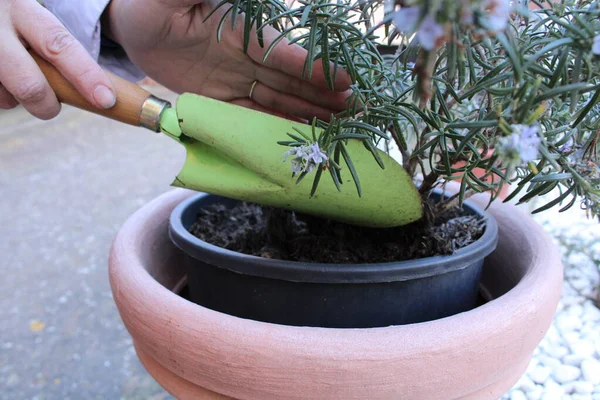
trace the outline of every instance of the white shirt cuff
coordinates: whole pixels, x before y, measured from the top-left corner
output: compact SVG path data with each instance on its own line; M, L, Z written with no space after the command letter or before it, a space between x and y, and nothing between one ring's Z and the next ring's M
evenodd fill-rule
M94 59L104 68L125 79L136 82L142 79L146 76L143 71L132 63L122 49L116 49L101 46L101 28L100 19L104 11L110 0L45 0L44 3L46 8L55 15L76 39L80 41Z

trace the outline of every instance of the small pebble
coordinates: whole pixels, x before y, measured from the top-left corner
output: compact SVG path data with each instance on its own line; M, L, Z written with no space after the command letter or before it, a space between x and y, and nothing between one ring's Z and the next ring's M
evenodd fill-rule
M563 383L572 382L581 376L581 372L578 368L571 365L560 365L553 369L552 373L552 377L559 383Z
M545 389L543 399L546 400L562 400L562 398L565 393L565 389L555 381L550 378L545 382Z
M574 290L567 286L564 290L565 294L567 294L567 297L562 300L562 305L566 307L567 306L575 305L580 303L580 300Z
M545 336L543 341L540 345L540 346L544 343L560 343L562 340L560 335L555 325L553 324L549 329Z
M551 368L544 366L538 365L528 372L528 374L532 381L538 384L544 384L550 375L552 371Z
M521 391L517 389L511 392L510 400L527 400L527 396Z
M546 351L546 354L541 354L538 358L541 363L550 368L553 370L555 370L561 366L562 364L559 357L553 358L555 357L550 356L548 351Z
M583 341L578 341L570 345L571 350L573 355L579 355L586 358L593 358L595 353L596 353L595 346L591 343Z
M573 305L564 311L570 316L575 317L581 317L583 314L583 307L579 304L575 304ZM587 285L587 282L584 283Z
M575 393L576 394L571 394L568 400L590 400L592 399L591 395L587 394L584 395Z
M555 380L559 383L563 384L569 382L574 381L581 376L581 371L576 367L569 365L559 365L553 369L552 375Z
M556 320L556 324L558 328L561 332L570 332L578 330L581 326L581 319L576 316L565 314L561 314ZM576 307L574 306L568 308Z
M582 291L586 289L588 285L588 281L586 279L576 278L575 279L571 279L570 282L573 288L578 291Z
M517 386L520 390L527 394L534 392L537 386L536 385L528 376L526 373L525 375L523 375L519 382Z
M595 385L600 385L600 364L597 360L591 359L587 359L582 362L581 366L581 370L583 377L583 379Z
M540 400L542 399L544 394L544 390L542 386L536 386L534 390L532 392L528 393L528 396L529 400Z
M553 359L555 360L559 360L569 354L569 350L566 348L562 346L549 346L549 347L545 349L545 353ZM544 364L549 366L551 366L546 363Z
M594 389L594 385L592 383L584 381L573 382L573 389L575 393L582 395L588 395L592 393Z
M560 383L565 395L563 395L568 397L568 394L573 392L574 391L573 386L574 382L572 381L570 382L564 383Z
M580 355L567 354L562 360L562 363L567 365L571 365L577 367L581 365L582 361L586 359L587 358Z
M587 301L584 305L583 307L586 320L591 321L600 321L600 309L599 309L589 301Z

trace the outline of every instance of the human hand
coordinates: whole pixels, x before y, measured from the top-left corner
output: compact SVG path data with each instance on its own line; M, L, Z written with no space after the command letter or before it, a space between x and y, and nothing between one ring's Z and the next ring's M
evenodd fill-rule
M60 112L60 104L45 77L27 50L29 47L56 67L91 104L101 108L111 108L115 103L116 99L111 81L84 48L60 23L53 15L35 0L0 0L0 75L0 108L5 109L13 108L20 104L33 115L41 119L51 119Z
M328 120L331 113L337 113L345 108L351 82L348 74L340 69L337 74L334 91L328 90L320 60L316 61L310 81L300 79L307 52L298 45L290 45L285 39L277 44L263 65L262 59L265 52L279 32L269 26L263 30L264 47L260 47L255 32L250 42L247 54L243 53L243 34L244 18L241 14L234 30L231 29L231 13L222 31L221 42L217 42L217 24L225 11L222 7L205 22L203 21L216 5L213 1L191 0L112 0L103 19L103 33L121 45L132 61L154 80L176 92L191 92L266 112L283 114L305 119L317 118ZM256 80L255 85L250 99L251 88Z

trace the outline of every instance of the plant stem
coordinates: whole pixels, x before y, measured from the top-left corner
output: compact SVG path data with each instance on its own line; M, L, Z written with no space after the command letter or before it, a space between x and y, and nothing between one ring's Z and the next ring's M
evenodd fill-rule
M396 130L395 126L391 125L390 130L392 137L400 152L401 151L403 168L408 171L410 167L410 154L407 149L402 146L402 142L399 138L398 133Z

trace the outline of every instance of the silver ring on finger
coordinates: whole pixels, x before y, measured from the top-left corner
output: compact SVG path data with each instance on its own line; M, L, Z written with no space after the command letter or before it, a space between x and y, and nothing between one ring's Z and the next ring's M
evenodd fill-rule
M258 81L256 80L252 83L248 97L251 99L252 99L252 96L256 85Z

